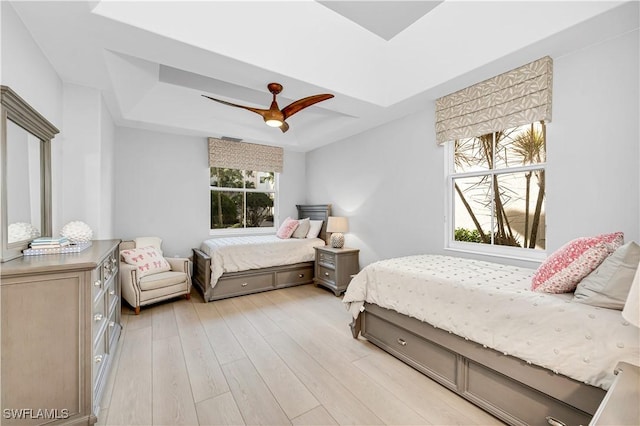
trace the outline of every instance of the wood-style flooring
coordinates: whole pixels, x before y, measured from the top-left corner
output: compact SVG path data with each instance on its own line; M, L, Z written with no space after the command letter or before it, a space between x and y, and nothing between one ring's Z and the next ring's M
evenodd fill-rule
M142 308L138 316L123 302L123 329L117 353L98 416L98 425L287 425L379 424L410 425L478 425L501 424L498 420L363 339L353 340L348 325L350 317L340 299L329 291L308 285L206 303L194 289L190 301L183 298Z

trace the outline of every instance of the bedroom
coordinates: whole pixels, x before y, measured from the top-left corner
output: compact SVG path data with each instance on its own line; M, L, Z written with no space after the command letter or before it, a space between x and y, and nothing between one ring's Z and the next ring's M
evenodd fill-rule
M369 129L338 139L313 126L299 126L296 135L302 140L318 132L335 142L307 150L293 145L285 149L285 170L279 182L280 218L296 215L295 204L332 203L335 215L350 217L346 245L360 249L360 266L385 258L421 253L444 254L445 177L443 148L435 145L434 99L549 54L554 59L553 92L553 119L548 127L547 254L578 236L623 231L627 240L640 240L640 199L638 107L638 13L636 1L625 4L586 2L580 13L554 23L568 30L550 29L548 35L509 37L513 42L479 50L485 53L467 68L458 68L457 73L436 78L438 84L427 93L407 101L410 115L370 115ZM189 256L192 249L209 236L209 216L206 147L206 136L238 136L256 142L264 124L248 113L245 123L242 111L227 111L248 126L245 134L223 133L212 127L207 134L176 130L162 124L170 120L162 115L154 119L161 125L147 126L144 107L158 99L152 95L140 106L136 104L151 88L145 74L153 70L146 61L110 51L101 52L100 63L109 68L112 89L91 85L91 78L64 78L59 74L83 63L57 44L69 41L49 35L56 22L72 27L73 10L51 10L43 16L27 4L2 2L2 85L8 85L63 131L52 144L53 169L53 230L58 230L70 220L82 220L92 226L97 239L160 235L167 256ZM190 70L198 69L193 57L172 45L166 47L178 55L166 66ZM132 97L118 100L134 119L126 120L111 109L113 91L120 84ZM352 89L316 84L303 87L299 97L326 91L347 92ZM341 65L336 68L353 82L366 71ZM252 88L266 96L265 85L276 72L252 82ZM127 184L134 178L151 182L143 193ZM212 118L213 105L200 102L201 115ZM125 36L148 37L147 31L128 31ZM116 41L120 52L127 52L126 39ZM309 71L310 81L323 81ZM536 262L518 261L524 266L535 266Z

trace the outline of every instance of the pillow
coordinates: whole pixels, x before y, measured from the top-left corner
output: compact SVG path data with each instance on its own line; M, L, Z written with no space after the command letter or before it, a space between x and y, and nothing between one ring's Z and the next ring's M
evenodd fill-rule
M298 221L287 217L283 222L277 232L276 237L283 239L287 239L291 237L298 225Z
M159 250L151 246L146 247L124 250L121 252L121 256L126 263L137 267L138 278L157 273L171 270L169 263L164 258Z
M623 232L604 234L593 237L584 237L575 239L564 245L543 262L533 276L531 289L538 292L557 293L564 293L574 291L578 283L586 276L595 269L612 253L623 244Z
M306 236L306 238L317 238L321 230L323 224L323 220L310 220L310 227L308 232Z
M292 238L301 238L299 239L306 238L306 237L310 227L310 220L309 218L305 218L298 221L298 226L295 230L292 235Z
M573 301L605 308L623 310L632 282L640 261L640 246L632 241L620 247L608 257L591 273L580 282L575 291Z

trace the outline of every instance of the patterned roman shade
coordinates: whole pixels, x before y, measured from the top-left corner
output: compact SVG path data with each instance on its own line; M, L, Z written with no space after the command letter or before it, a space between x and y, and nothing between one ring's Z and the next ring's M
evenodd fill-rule
M224 140L213 138L209 138L209 167L216 167L267 172L282 172L283 168L283 148L271 146Z
M552 59L548 56L436 100L436 142L440 144L457 139L473 137L538 121L551 121L552 81Z

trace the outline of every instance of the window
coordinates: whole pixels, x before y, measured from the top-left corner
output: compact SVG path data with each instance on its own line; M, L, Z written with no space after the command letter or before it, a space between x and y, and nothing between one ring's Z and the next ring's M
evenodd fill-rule
M210 167L210 224L211 230L240 230L260 228L264 230L268 229L272 231L274 227L274 211L277 201L277 172L268 172L252 171L215 167Z
M523 250L544 253L546 240L545 229L545 182L546 136L545 125L542 121L467 139L459 139L449 144L448 164L449 162L448 191L450 198L448 229L448 247L497 254L501 253L524 257L537 257L537 255L529 256Z

